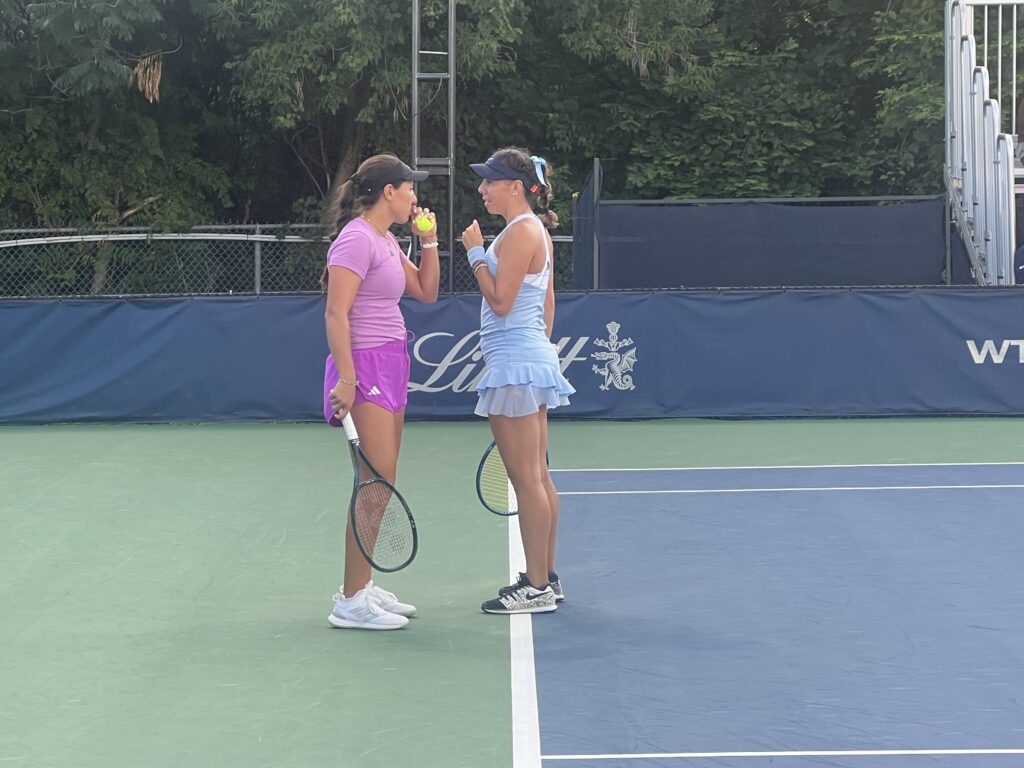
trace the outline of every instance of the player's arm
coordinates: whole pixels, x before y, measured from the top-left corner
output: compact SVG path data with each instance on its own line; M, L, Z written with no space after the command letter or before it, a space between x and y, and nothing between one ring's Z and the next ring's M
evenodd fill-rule
M403 258L402 262L406 279L406 293L413 298L424 303L435 303L439 293L439 278L440 274L438 248L421 248L421 264L417 267L409 258Z
M351 333L349 314L362 280L355 272L340 266L330 266L325 315L326 331L329 349L341 379L351 382L357 380L352 356ZM342 416L352 404L354 396L354 386L339 383L332 392L332 406L337 407L335 403L336 394L344 406L344 410L338 412Z
M414 223L411 228L414 236L419 236L421 243L421 257L419 267L406 257L402 259L406 280L406 293L413 298L425 303L435 303L438 297L440 272L436 224L428 209L417 209L413 221L420 215L434 223L433 229L421 230ZM428 248L425 244L432 244Z
M548 284L544 304L544 320L546 328L546 334L550 340L552 337L555 306L554 283L554 252L553 243L550 239L548 242L549 252L552 254ZM545 239L550 236L544 234Z

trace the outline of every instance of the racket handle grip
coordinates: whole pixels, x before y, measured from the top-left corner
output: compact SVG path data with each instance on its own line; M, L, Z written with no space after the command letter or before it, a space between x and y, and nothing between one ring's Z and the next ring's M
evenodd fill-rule
M347 437L350 442L358 442L359 438L356 428L349 412L347 413L342 420L342 425Z

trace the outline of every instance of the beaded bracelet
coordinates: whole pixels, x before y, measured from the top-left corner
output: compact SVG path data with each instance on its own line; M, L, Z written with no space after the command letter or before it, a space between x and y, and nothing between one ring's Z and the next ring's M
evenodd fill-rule
M356 380L352 381L341 378L338 379L338 384L342 384L354 386L357 386L359 382Z
M437 240L427 243L420 243L421 249L429 249L438 247L438 242Z

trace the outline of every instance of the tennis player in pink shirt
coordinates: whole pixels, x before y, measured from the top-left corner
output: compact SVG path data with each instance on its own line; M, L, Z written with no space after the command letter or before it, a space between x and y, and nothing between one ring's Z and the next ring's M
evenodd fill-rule
M412 232L421 239L421 264L417 267L407 257L389 228L423 215L434 218L428 209L418 207L413 182L425 180L427 171L414 171L393 154L378 154L364 161L341 190L336 226L340 231L330 247L322 281L326 291L326 331L330 352L325 365L324 417L334 427L350 412L367 458L388 481L395 484L410 372L407 331L398 303L404 293L429 304L436 301L440 284L436 225L425 233L412 226ZM404 628L417 609L372 582L371 566L356 546L350 520L345 535L344 582L336 596L329 622L334 627L385 630Z

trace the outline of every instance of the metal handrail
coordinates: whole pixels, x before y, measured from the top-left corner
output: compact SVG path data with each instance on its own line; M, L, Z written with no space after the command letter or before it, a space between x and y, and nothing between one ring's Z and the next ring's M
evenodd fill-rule
M1003 78L1004 50L1003 6L1010 6L1012 38L1009 92L1011 126L1015 125L1017 108L1017 5L1024 5L1024 0L948 0L945 9L945 164L944 175L950 212L964 242L978 282L982 285L1014 285L1013 258L1015 247L1014 151L1018 138L1003 128L1000 99L1005 93ZM974 9L979 7L984 10L982 58L979 62L974 25ZM990 9L995 9L995 40L990 45ZM995 70L995 92L991 94L993 63ZM995 59L990 58L990 47Z

